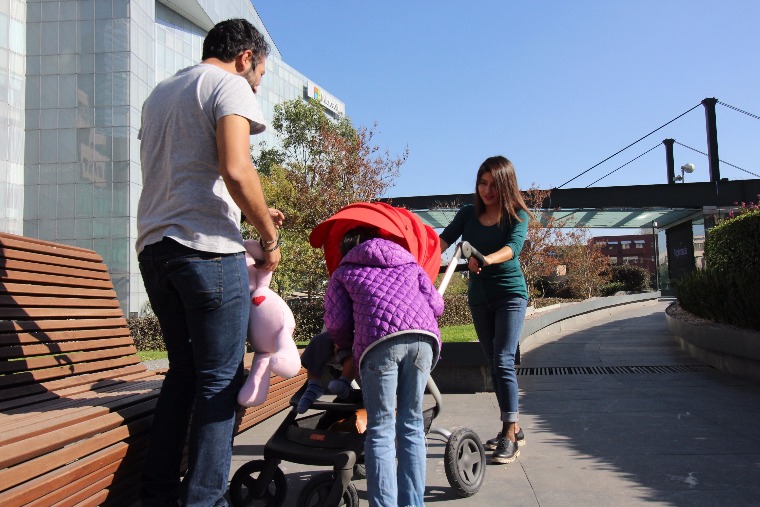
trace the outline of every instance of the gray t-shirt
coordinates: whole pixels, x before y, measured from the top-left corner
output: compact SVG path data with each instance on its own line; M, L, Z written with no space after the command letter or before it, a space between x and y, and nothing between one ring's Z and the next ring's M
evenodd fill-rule
M250 120L252 135L262 132L265 128L262 112L251 87L244 78L209 64L199 64L182 70L159 84L153 91L143 105L141 128L139 134L143 184L137 212L137 238L136 249L139 254L145 246L169 237L184 245L197 250L219 253L244 252L239 226L242 212L232 199L221 176L216 143L216 126L219 119L228 115L239 115Z

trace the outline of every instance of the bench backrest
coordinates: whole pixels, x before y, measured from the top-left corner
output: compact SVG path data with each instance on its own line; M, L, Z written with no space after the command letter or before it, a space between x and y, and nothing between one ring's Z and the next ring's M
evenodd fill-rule
M106 267L101 257L93 251L29 238L0 233L0 409L43 401L62 389L75 389L77 385L88 385L111 378L146 371L138 356Z

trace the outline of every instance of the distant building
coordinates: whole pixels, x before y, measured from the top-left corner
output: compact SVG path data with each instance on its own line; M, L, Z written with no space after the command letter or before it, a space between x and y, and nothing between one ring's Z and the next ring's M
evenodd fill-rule
M639 266L647 270L654 278L656 269L655 261L654 239L652 235L627 235L623 236L599 236L592 238L591 242L596 245L601 245L601 251L609 260L611 265L617 265L630 264Z
M246 18L262 32L272 47L258 96L266 120L271 120L275 105L289 100L315 98L333 119L345 115L345 105L312 80L287 65L250 0L64 0L0 0L0 231L97 250L108 266L123 311L130 313L139 312L147 301L135 253L137 204L142 185L138 135L142 104L157 83L181 69L200 61L204 37L217 22L232 18ZM270 129L251 140L255 150L262 140L272 147L279 141Z

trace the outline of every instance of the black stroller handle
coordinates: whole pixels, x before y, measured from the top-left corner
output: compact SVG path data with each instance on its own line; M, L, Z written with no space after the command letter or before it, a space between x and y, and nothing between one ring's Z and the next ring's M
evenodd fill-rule
M485 265L485 260L483 255L474 247L467 241L463 241L460 245L462 252L463 257L468 259L473 256L478 262L481 267Z

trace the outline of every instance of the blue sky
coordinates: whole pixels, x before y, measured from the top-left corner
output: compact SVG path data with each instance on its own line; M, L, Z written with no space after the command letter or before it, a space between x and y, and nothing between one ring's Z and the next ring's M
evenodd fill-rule
M445 0L321 1L262 0L253 2L286 62L346 103L347 113L357 127L379 123L378 145L396 155L408 145L409 157L388 197L473 192L476 168L485 157L502 153L514 162L521 187L555 188L700 103L707 96L760 116L760 0L627 0L459 1ZM707 153L704 107L699 107L564 187L584 187L652 148L658 147L593 186L666 183L664 138L673 138L679 143ZM760 121L718 104L717 123L720 159L760 175ZM707 157L677 144L675 148L676 169L690 161L697 169L686 177L687 181L709 181ZM738 180L756 177L722 163L720 176Z

